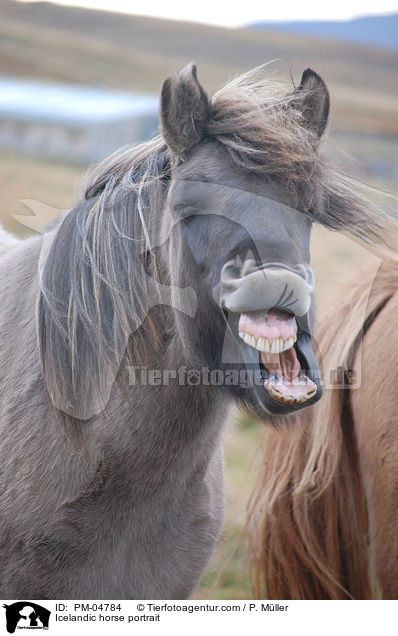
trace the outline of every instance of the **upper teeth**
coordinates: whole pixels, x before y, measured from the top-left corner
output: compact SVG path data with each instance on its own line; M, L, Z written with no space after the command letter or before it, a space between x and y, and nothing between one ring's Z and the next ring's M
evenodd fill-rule
M245 343L261 352L277 354L290 349L293 345L296 339L291 338L284 340L281 338L275 338L269 341L266 337L261 336L256 340L255 336L251 334L244 332L239 332L239 336L243 339Z

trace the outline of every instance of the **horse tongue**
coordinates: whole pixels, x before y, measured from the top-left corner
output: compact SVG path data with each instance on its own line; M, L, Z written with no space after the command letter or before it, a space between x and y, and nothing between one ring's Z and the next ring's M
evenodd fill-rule
M294 347L293 347L279 354L261 353L261 360L264 365L271 374L277 374L283 377L288 381L292 382L299 374L301 368Z
M317 390L316 384L304 374L300 374L301 368L294 347L279 354L274 354L262 353L261 358L262 362L268 371L270 375L264 382L264 386L273 398L279 401L287 403L296 402L300 403L308 400L314 396Z

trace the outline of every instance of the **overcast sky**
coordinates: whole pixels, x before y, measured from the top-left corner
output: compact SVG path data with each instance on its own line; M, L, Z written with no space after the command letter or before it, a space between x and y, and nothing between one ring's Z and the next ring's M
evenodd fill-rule
M380 0L376 3L372 0L337 0L333 2L302 0L244 0L240 1L194 0L59 0L60 4L98 8L129 13L196 21L229 26L238 26L260 20L286 20L311 19L339 20L348 19L356 16L386 13L398 11L398 0Z

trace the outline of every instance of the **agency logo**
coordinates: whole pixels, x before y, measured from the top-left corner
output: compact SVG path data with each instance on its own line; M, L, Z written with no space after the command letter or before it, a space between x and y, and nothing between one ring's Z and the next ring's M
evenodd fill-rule
M3 606L6 611L6 627L8 632L12 634L14 633L16 629L48 629L49 619L51 612L47 609L37 604L30 601L20 601L9 605L5 604Z

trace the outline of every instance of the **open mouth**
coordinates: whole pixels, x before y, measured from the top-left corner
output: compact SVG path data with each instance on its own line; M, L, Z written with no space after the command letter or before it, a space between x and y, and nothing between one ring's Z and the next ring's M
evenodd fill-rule
M275 309L264 311L252 311L240 314L238 326L239 337L250 347L258 351L260 365L265 374L264 386L270 396L279 403L290 405L295 405L306 403L316 395L318 387L308 376L304 367L305 361L299 347L300 335L294 315Z

